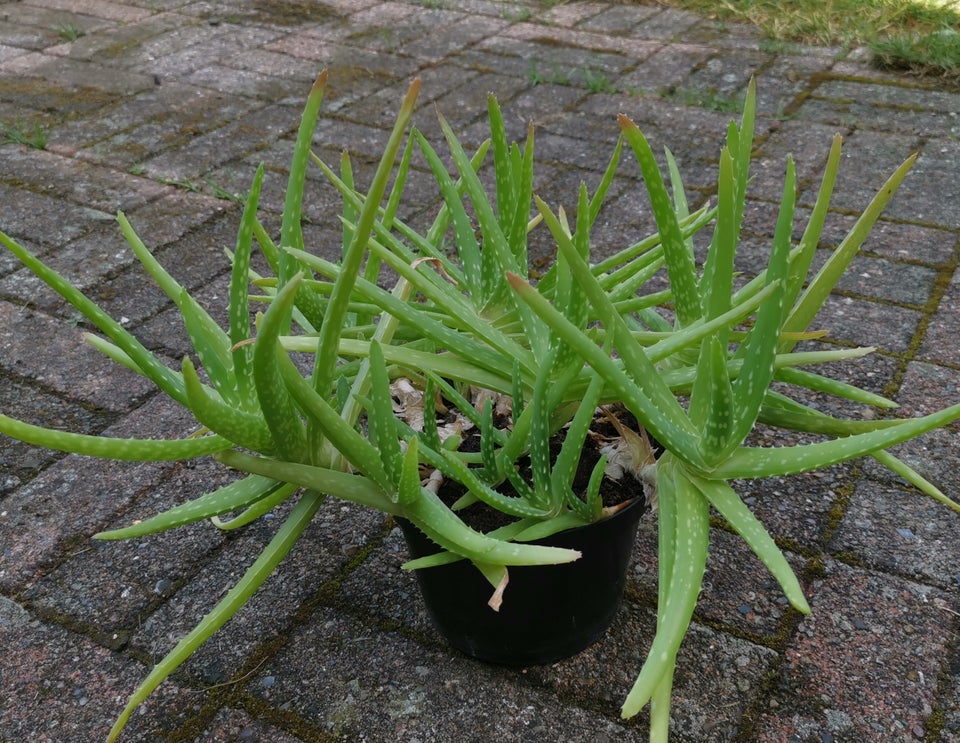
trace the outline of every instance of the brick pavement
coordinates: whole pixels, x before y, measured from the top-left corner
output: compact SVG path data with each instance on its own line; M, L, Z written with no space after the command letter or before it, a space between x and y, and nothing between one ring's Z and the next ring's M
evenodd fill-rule
M330 70L330 85L316 146L330 156L349 148L363 181L411 77L425 82L416 124L435 136L434 105L468 138L480 134L488 90L499 95L513 137L537 121L541 195L568 203L579 179L595 182L617 135L616 113L634 117L656 146L672 147L697 204L709 198L720 137L748 78L757 76L759 93L758 146L746 217L745 266L769 239L785 156L795 155L805 206L834 131L845 135L845 154L827 237L838 239L886 175L913 150L920 160L821 318L835 344L876 344L879 354L856 366L838 365L837 374L893 396L910 416L956 400L960 379L960 251L960 94L927 82L875 71L856 52L766 43L751 28L718 24L652 4L332 0L319 1L27 0L0 3L0 122L47 133L46 150L0 144L0 226L72 278L155 349L175 360L185 349L170 306L134 265L110 215L122 208L164 263L213 308L223 305L226 260L240 212L228 193L244 191L258 162L268 165L263 204L274 224L301 102L319 68ZM273 581L133 717L125 741L632 741L646 738L644 718L621 724L617 711L654 626L655 523L643 523L625 605L607 638L574 659L520 672L482 666L447 650L428 627L411 576L398 572L404 548L388 520L350 507L328 502ZM683 741L957 741L960 731L956 516L918 495L868 461L804 477L744 486L744 496L787 549L805 585L815 613L802 620L786 608L774 583L740 542L716 528L705 589L677 671L673 731ZM226 535L201 523L162 538L95 544L87 537L203 491L225 475L209 465L109 465L2 441L0 452L0 738L5 743L100 741L128 695L156 659L212 605L270 537L271 519ZM178 432L185 422L140 380L101 361L72 331L73 312L5 256L0 257L0 409L50 425L88 432ZM648 231L650 218L628 164L595 235L600 254ZM950 494L960 488L955 427L901 448ZM327 208L336 198L310 177L307 242L321 251L338 229ZM414 221L435 194L413 186L404 209Z

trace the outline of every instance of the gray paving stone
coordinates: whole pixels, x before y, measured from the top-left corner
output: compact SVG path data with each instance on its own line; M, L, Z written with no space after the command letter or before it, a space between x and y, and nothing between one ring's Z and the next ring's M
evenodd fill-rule
M956 514L927 496L883 483L865 479L858 482L845 515L830 543L830 552L852 556L874 569L937 585L946 589L956 587L959 578L956 540L953 536Z
M44 386L76 401L119 412L128 410L151 391L151 385L133 372L119 367L84 341L79 329L40 313L16 307L5 302L0 304L0 313L3 328L0 332L0 348L3 354L2 366L7 372L31 378Z
M929 362L952 364L960 367L960 349L955 341L960 331L958 323L960 319L960 273L955 273L940 302L937 313L931 320L919 353L921 359Z
M782 676L770 701L777 701L762 712L753 735L757 741L806 740L827 735L839 739L875 739L908 740L922 735L924 725L931 713L939 664L934 659L945 650L946 636L940 629L949 614L941 591L882 574L871 573L828 561L824 577L811 588L813 615L805 618L785 654Z
M16 594L74 551L78 541L86 545L93 533L101 530L127 508L141 492L157 487L167 474L166 466L161 464L116 464L106 473L97 460L71 455L60 459L23 487L5 497L0 515L0 540L2 559L0 566L0 587L6 594ZM186 417L173 411L169 403L165 405L147 404L136 415L106 429L103 433L109 436L130 437L149 431L156 436L184 436L196 428Z
M141 666L110 651L86 638L54 625L43 623L10 599L0 596L0 637L5 647L19 649L7 658L0 679L0 692L6 700L17 700L17 704L5 704L0 710L0 739L12 741L35 741L39 743L57 743L64 740L103 740L143 672ZM146 743L171 730L196 711L197 694L173 683L166 685L143 706L144 714L134 715L124 739Z

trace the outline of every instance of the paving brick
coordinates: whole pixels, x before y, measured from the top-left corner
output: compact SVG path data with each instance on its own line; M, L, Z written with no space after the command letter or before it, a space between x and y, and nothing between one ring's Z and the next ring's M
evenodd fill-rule
M62 394L66 394L78 401L113 410L127 410L132 401L143 398L150 386L131 372L115 370L113 363L82 340L79 332L60 321L32 311L14 307L7 303L0 303L0 315L3 319L0 335L1 364L9 372L29 377Z
M290 733L284 732L273 726L259 721L242 710L229 709L219 712L198 738L198 743L231 743L235 741L258 740L268 740L274 743L303 743L303 739Z
M813 614L804 620L786 652L784 665L772 699L777 706L763 710L754 733L756 741L811 740L829 735L838 740L908 740L923 737L925 725L929 717L947 639L941 627L950 614L941 591L889 576L856 569L830 560L824 577L811 588Z
M365 547L378 541L383 519L382 515L330 499L322 508L288 557L251 600L231 619L229 627L216 635L185 665L185 670L206 685L222 683L238 675L257 653L271 652L317 611L317 596L327 582L334 581ZM157 658L162 657L222 598L224 591L235 583L273 537L293 507L294 499L246 528L227 534L227 543L187 584L180 587L162 606L138 623L132 645ZM204 524L208 541L223 539L210 524ZM188 562L182 558L176 564Z
M132 94L155 85L152 76L146 74L115 69L96 63L37 53L31 53L15 57L0 65L0 74L33 77L46 77L74 86L88 86L110 94Z
M103 429L111 422L113 416L103 411L93 411L78 407L36 387L28 381L5 379L0 389L0 409L7 411L17 411L37 424L59 429L94 434ZM59 457L59 453L29 445L4 436L0 441L0 467L3 473L0 479L0 497L27 482ZM0 511L4 507L0 501Z
M169 190L156 182L70 158L66 158L52 152L26 150L22 148L7 148L4 160L4 180L32 191L65 198L77 204L109 213L118 209L129 211L165 193Z
M504 30L504 36L551 45L555 47L563 46L572 48L573 50L582 49L606 52L615 52L627 56L641 59L650 53L650 45L644 41L633 38L546 26L530 23L518 23Z
M651 16L635 28L635 34L641 38L650 38L674 41L682 41L689 31L701 21L699 17L692 13L672 8L666 8L661 13Z
M563 4L547 9L540 17L547 23L565 27L572 27L587 21L610 10L604 4L592 2L580 2L569 4Z
M142 161L143 173L155 178L173 180L190 180L203 175L214 168L236 157L261 148L273 140L296 129L299 122L299 112L293 107L277 105L262 107L260 103L251 103L250 108L244 117L240 120L196 137L175 150L168 150L155 157Z
M738 535L715 527L711 533L711 546L696 616L701 621L713 627L723 626L734 629L738 634L768 642L785 632L785 622L791 610L779 584ZM627 590L637 592L651 602L655 602L657 593L656 521L654 516L649 515L642 521ZM804 573L806 560L798 555L786 552L795 573L801 577Z
M7 496L0 511L0 540L2 559L0 566L0 588L7 594L15 594L42 575L46 567L59 562L77 549L84 549L90 536L106 527L144 491L153 489L166 475L168 465L111 463L109 472L96 460L70 455L59 460L28 484ZM104 435L130 437L149 431L155 436L184 436L196 427L181 414L174 414L169 405L147 405L139 411L135 422L129 420L106 429Z
M830 543L830 551L845 555L854 555L869 568L899 575L911 579L934 584L946 589L955 587L960 579L956 540L952 537L958 521L958 514L927 496L883 483L865 479L857 483L848 508Z
M151 15L153 11L145 8L139 8L123 3L116 3L105 0L28 0L31 4L55 10L64 10L100 18L126 23L135 22Z
M6 700L17 699L17 704L5 704L0 710L0 740L57 743L66 740L102 740L144 672L144 667L116 655L91 641L58 626L42 623L11 599L0 597L0 640L6 648L17 648L17 652L7 657L0 679L0 692ZM196 711L197 694L174 683L168 683L143 706L143 712L134 715L123 739L146 743L171 730Z
M643 59L640 65L622 78L623 88L640 93L654 93L667 89L678 87L685 83L694 69L707 59L712 52L711 47L688 44L668 44L662 45L657 42L650 42L652 54Z
M606 718L571 704L564 704L549 693L530 684L522 674L476 663L433 648L421 646L400 634L376 630L343 613L318 611L310 623L293 636L286 651L262 667L249 689L272 706L296 711L316 728L336 737L387 741L410 735L445 742L469 736L490 737L512 742L550 736L551 720L560 714L564 720L564 734L572 740L601 735L620 741L644 741L648 735L639 726L622 724L611 716ZM297 674L290 674L291 659L311 658Z
M611 7L600 4L592 4L594 12L584 19L578 19L577 28L588 31L627 36L640 24L657 13L658 9L653 6L629 7L615 6ZM584 9L592 7L590 3L582 3ZM552 14L547 17L556 20Z
M951 139L934 139L925 143L924 150L910 174L914 182L913 187L898 194L887 209L887 214L892 218L934 225L956 230L960 223L951 207L960 197L954 175L960 165L960 145ZM924 200L920 196L921 192L935 197Z
M941 269L950 263L956 244L956 237L951 231L906 223L899 223L881 219L872 229L863 246L862 251L883 256L892 260L923 264ZM821 241L828 246L837 246L852 228L855 222L855 217L850 215L831 214L826 222Z
M913 417L929 414L960 401L960 372L953 368L918 362L913 362L908 365L895 400L902 405L896 412L905 417ZM947 427L932 432L896 447L893 452L933 482L955 500L960 490L960 473L954 463L959 425L956 421Z
M931 320L927 327L926 332L919 354L920 359L936 363L944 363L960 366L960 349L955 341L960 331L960 273L955 273L940 302L937 313Z
M871 346L895 353L907 351L921 320L921 314L915 310L858 299L847 296L842 297L831 295L826 301L815 321L819 326L827 329L829 338L851 344Z
M189 581L222 545L226 536L205 520L168 532L122 541L90 541L69 560L30 586L20 596L33 610L85 628L110 647L119 648L137 631L156 606ZM155 486L145 489L120 518L113 521L107 528L122 528L229 483L236 477L210 460L171 468Z

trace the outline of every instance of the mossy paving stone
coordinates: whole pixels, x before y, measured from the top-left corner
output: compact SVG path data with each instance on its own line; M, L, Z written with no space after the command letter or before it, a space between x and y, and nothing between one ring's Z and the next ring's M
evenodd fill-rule
M948 112L870 105L859 101L833 100L808 98L791 120L800 123L825 123L840 129L846 129L852 126L869 130L917 136L954 137L960 132L960 120L955 112Z
M960 368L960 345L956 342L960 334L960 272L956 272L941 299L936 314L931 317L918 357L920 360L938 363L951 364Z
M53 197L61 197L87 210L97 210L110 215L118 210L128 212L165 193L168 189L162 184L77 159L50 152L11 147L4 150L3 165L3 181L21 188Z
M759 480L747 480L737 484L738 492L773 537L784 540L798 551L812 551L817 550L832 528L832 514L840 501L841 495L849 486L852 465L848 463L824 470L783 478L767 478ZM771 446L770 442L764 439L762 426L757 435L749 443L760 446ZM797 437L796 442L804 440Z
M901 483L864 478L857 483L843 518L829 544L829 551L854 560L868 568L939 586L944 589L955 588L960 582L960 545L955 535L957 515L931 498L903 487Z
M892 451L930 480L934 482L950 497L956 500L960 491L960 470L956 463L958 439L960 435L960 422L954 420L952 424L895 447ZM912 362L908 366L895 399L902 406L896 411L899 416L912 417L932 413L946 404L956 404L960 399L960 370L919 362ZM954 530L958 516L954 514Z
M325 3L317 3L306 0L245 0L241 2L219 3L205 3L201 8L201 16L208 20L219 22L274 25L283 27L296 26L306 23L319 23L338 19L343 16L333 7Z
M255 743L259 741L274 743L304 743L304 739L257 719L249 713L239 709L224 709L219 712L202 731L197 739L197 743Z

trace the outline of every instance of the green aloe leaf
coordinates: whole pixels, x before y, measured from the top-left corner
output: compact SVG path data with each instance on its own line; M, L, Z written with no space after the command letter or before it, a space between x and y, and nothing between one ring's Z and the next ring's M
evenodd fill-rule
M233 451L226 451L217 455L217 459L228 466L253 474L258 474L295 484L408 519L441 547L475 561L507 565L540 565L570 562L579 558L579 551L536 545L525 545L506 542L475 531L462 522L436 495L426 489L422 489L421 498L403 507L392 501L367 478L315 466L256 457Z
M275 480L257 475L251 475L211 492L174 507L154 516L126 527L102 532L94 535L95 539L116 540L137 537L162 531L245 508L256 502L269 496L281 488L283 484Z
M785 557L763 525L743 502L737 493L726 482L712 481L691 477L691 481L709 502L744 540L777 580L783 589L792 606L804 614L810 614L810 608L797 578Z
M335 281L319 334L313 374L313 384L318 393L326 395L334 381L338 344L355 284L358 280L363 259L367 252L367 242L371 235L383 197L420 90L420 82L418 78L409 87L380 160L367 196L360 211L359 218Z
M453 226L453 235L465 282L468 295L481 304L485 295L482 280L482 262L480 244L475 234L474 229L463 203L462 196L440 157L432 146L418 130L414 130L413 134L434 176L444 200L445 206Z
M345 420L329 402L315 391L309 381L303 378L293 362L282 349L278 348L277 368L295 403L314 423L326 439L350 465L372 480L385 492L391 492L394 486L386 473L379 453L375 446L352 425Z
M281 377L276 350L279 346L279 335L289 324L289 319L302 279L302 274L296 274L279 291L261 320L253 354L253 372L260 409L271 434L277 453L286 459L292 461L307 461L308 455L306 430L290 394Z
M734 452L729 459L704 475L710 479L729 479L783 476L822 468L893 446L960 419L960 403L932 414L912 419L903 420L892 426L819 443L775 448L743 447Z
M162 266L145 245L124 215L120 213L117 218L126 241L140 262L154 280L175 303L179 311L189 338L200 361L206 371L211 383L220 395L231 404L235 405L239 403L237 386L230 349L232 344L228 336L179 282Z
M790 269L784 306L793 309L806 282L819 243L839 169L841 154L841 138L838 133L833 140L821 180L816 201L799 244L791 258ZM782 339L779 351L784 352L791 351L797 341ZM792 325L789 319L784 323L788 329ZM797 324L803 321L798 319Z
M574 326L544 299L537 291L518 276L510 274L508 278L515 291L553 330L556 335L570 345L596 372L604 377L612 392L664 446L693 462L703 464L697 443L697 434L676 399L642 349L635 342L617 314L609 316L614 328L608 328L607 332L616 332L613 343L621 353L624 363L623 368L612 360L590 337ZM593 275L578 271L592 303L597 304L593 290L597 289L606 300Z
M373 342L370 348L370 376L371 380L370 399L372 404L366 405L368 433L371 443L379 452L387 475L393 482L400 482L403 461L394 412L388 373L385 360L379 343Z
M187 394L187 402L192 413L198 422L237 445L263 453L273 452L275 446L271 431L263 417L243 410L227 403L212 390L201 382L193 365L188 357L184 357L181 368Z
M743 360L742 371L733 382L734 420L730 436L722 454L728 454L743 441L752 429L774 374L777 348L783 323L785 286L792 229L796 182L795 170L792 159L788 159L785 183L766 276L767 285L777 285L775 293L760 306L754 326L737 352L737 356Z
M119 438L73 433L38 426L0 414L0 432L25 443L46 448L80 455L128 461L175 461L200 457L229 448L232 442L217 434L174 440Z
M784 332L802 332L808 328L838 281L845 272L853 258L859 250L873 226L917 159L915 154L907 159L888 179L871 201L843 240L809 284L789 313L783 327Z
M661 587L662 603L658 601L658 616L657 631L644 664L620 711L623 718L633 717L650 701L660 684L673 668L677 652L691 620L701 587L709 543L709 503L687 477L678 461L668 454L659 459L658 472L660 500L673 498L676 504L676 533L672 541L674 552L665 588Z
M708 466L715 464L722 459L733 432L735 407L732 386L727 366L727 352L716 335L704 339L693 383L689 406L690 420L702 430L700 445L703 457Z
M421 497L421 480L419 472L418 438L412 437L408 442L407 450L402 455L398 480L397 497L398 503L404 507L408 507Z
M512 298L503 279L505 270L526 276L529 266L515 254L502 230L481 183L459 141L446 121L441 116L440 123L450 151L474 209L483 239L483 248L481 252L482 294L487 312L493 311L504 301L510 303L519 314L528 343L536 358L541 359L547 353L548 341L546 330L529 309Z
M622 133L631 147L639 164L657 223L664 251L664 257L675 302L677 317L681 327L701 318L701 300L697 286L698 282L693 257L684 238L676 213L660 171L648 142L638 127L627 116L621 115L619 119Z
M245 203L232 260L228 310L229 314L229 340L239 403L245 410L252 411L257 407L252 368L252 347L248 342L252 337L249 301L249 288L252 247L264 172L264 167L260 164L255 175Z
M152 692L238 611L273 572L278 564L289 552L312 519L323 500L323 495L307 492L301 499L281 528L256 560L222 600L155 666L133 694L108 735L107 743L115 743L133 712Z
M716 318L729 310L732 295L734 260L739 237L736 219L737 207L736 179L733 160L728 149L724 148L721 152L719 164L717 222L701 281L701 292L704 303L704 316L708 319ZM720 331L716 337L722 346L726 346L728 335L727 331Z
M285 197L280 236L281 247L303 249L302 220L302 206L307 166L310 160L310 149L325 91L327 80L327 71L323 69L316 79L307 98L302 114L294 149ZM296 262L290 254L280 253L278 257L277 273L281 288L300 270Z
M271 511L299 490L298 486L285 483L266 496L249 505L238 515L226 521L221 520L218 516L211 516L211 521L219 530L235 530L250 523Z

